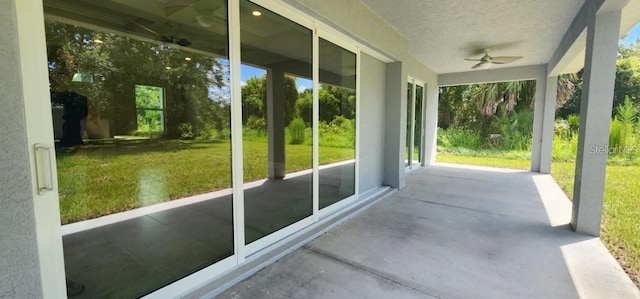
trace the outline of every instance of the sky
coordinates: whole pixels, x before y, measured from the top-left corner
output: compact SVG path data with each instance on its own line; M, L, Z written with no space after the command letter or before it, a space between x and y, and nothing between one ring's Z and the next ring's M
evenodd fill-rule
M253 77L259 77L263 76L266 72L266 70L242 64L241 67L241 80L243 87L247 80ZM312 81L308 79L301 78L297 78L296 81L298 92L302 92L306 89L312 88Z
M637 24L629 31L625 37L620 40L620 44L626 45L627 46L636 42L640 36L640 23L638 24Z

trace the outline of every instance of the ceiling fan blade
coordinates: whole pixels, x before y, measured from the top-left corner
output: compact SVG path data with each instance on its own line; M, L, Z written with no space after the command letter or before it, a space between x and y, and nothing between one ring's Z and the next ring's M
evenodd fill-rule
M162 11L165 17L168 17L186 8L191 6L197 2L197 0L169 0L162 9Z
M481 61L481 59L474 59L470 58L466 58L463 60L472 61Z
M154 30L150 28L149 27L142 24L138 21L137 20L130 23L132 24L150 33L151 33L156 36L160 36L160 34Z
M471 67L473 68L470 69L476 69L480 67L484 64L486 63L481 62L477 64Z
M522 56L500 56L496 57L492 57L492 63L497 64L504 64L514 62L524 57Z

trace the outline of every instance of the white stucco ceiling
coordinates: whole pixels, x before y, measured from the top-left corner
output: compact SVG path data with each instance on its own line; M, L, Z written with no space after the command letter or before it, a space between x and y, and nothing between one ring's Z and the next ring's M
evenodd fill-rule
M438 74L469 71L474 63L463 59L469 57L480 58L483 48L492 48L491 56L525 56L514 63L502 65L491 65L495 68L542 64L547 63L554 52L567 29L585 0L528 0L524 1L504 0L408 0L400 1L378 0L362 0L362 2L383 18L409 40L409 53Z

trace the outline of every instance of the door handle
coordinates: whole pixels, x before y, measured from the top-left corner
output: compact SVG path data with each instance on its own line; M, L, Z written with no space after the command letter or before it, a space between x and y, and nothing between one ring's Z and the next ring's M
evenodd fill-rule
M34 149L36 174L37 178L36 179L38 191L38 194L42 194L46 192L54 191L53 170L51 158L53 151L54 147L50 145L38 143L34 145Z

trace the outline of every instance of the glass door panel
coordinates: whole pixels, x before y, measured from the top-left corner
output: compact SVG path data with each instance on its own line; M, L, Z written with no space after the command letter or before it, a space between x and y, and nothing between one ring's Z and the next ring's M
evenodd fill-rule
M56 141L56 152L65 263L68 285L78 288L83 284L85 298L131 298L143 295L233 255L234 247L231 184L231 166L229 68L227 40L227 2L223 0L200 0L189 6L174 6L162 1L133 1L45 0L46 30L53 124Z
M312 170L313 166L311 122L312 118L312 30L302 26L249 1L241 0L240 7L242 77L243 135L245 196L245 242L248 244L312 215L313 211L312 192Z
M414 115L415 113L414 122L413 147L413 154L412 159L413 163L422 163L422 136L423 114L423 86L417 85L415 87L415 104Z
M415 80L410 78L407 85L407 103L406 132L405 157L405 168L410 169L421 164L422 160L423 142L422 137L423 115L423 99L424 87Z
M407 86L407 106L406 104L407 109L406 114L406 129L405 152L405 167L411 166L412 154L413 149L412 148L412 133L413 109L414 105L413 102L414 98L413 94L414 88L413 90L414 84L410 81Z
M355 194L355 185L356 99L356 54L332 43L320 37L319 42L319 67L320 75L319 80L320 84L319 99L319 161L320 165L319 194L319 209L326 207Z

